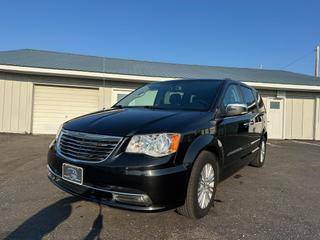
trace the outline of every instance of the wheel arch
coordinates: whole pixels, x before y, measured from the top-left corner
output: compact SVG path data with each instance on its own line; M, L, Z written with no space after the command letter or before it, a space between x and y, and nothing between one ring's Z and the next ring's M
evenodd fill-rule
M220 141L215 137L211 135L202 135L198 137L197 137L189 147L184 159L183 163L191 169L192 169L194 163L199 155L202 151L206 151L210 152L216 156L218 163L220 172L221 170L223 165L224 159L224 154L223 147Z

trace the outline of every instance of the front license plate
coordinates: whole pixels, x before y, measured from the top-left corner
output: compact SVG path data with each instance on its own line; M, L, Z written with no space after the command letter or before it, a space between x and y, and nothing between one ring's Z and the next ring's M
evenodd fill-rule
M62 168L62 178L67 181L77 184L82 185L83 181L83 168L65 163L63 163Z

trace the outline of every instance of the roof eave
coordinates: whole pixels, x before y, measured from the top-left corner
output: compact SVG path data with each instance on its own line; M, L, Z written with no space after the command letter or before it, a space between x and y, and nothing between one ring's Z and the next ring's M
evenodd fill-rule
M15 73L35 75L58 76L76 78L97 79L104 80L104 79L121 81L140 82L146 83L151 82L182 79L182 78L157 77L153 76L147 76L131 75L110 73L94 72L74 70L57 69L34 67L28 67L12 65L6 65L0 64L0 71L5 72L10 72ZM320 86L308 85L291 84L269 83L264 83L256 81L242 81L248 85L254 87L266 89L281 90L307 91L320 92Z
M58 76L76 78L99 79L103 80L104 79L124 81L141 82L152 82L159 81L170 80L181 79L179 78L158 77L150 76L128 75L124 74L106 73L98 72L82 71L76 70L56 69L48 68L32 67L28 67L12 65L6 65L0 64L0 71L5 72L19 73L35 75Z

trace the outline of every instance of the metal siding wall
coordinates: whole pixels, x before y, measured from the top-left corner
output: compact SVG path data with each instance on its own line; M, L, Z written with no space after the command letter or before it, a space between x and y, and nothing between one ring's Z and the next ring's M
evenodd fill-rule
M316 108L315 112L316 116L315 121L315 140L320 140L320 99L319 96L316 100Z
M111 88L108 88L102 87L100 88L99 89L99 108L102 109L104 108L107 109L111 107Z
M285 138L287 139L291 139L292 137L292 123L293 115L292 117L293 107L293 100L289 98L286 98L286 107L285 114L286 118L285 127Z
M5 91L4 84L5 86L5 82L4 80L0 80L0 131L2 131L3 127L3 123L4 107Z
M11 110L11 121L10 125L11 131L18 132L19 132L19 124L18 126L19 118L19 113L20 107L19 102L20 104L20 87L21 83L19 82L12 82L12 87Z
M303 114L302 112L303 118L303 127L302 131L303 131L302 135L303 139L314 139L315 135L315 100L313 99L304 99L303 102Z
M34 92L33 91L34 87L33 83L29 83L27 86L27 93L26 100L27 98L26 104L27 108L26 117L24 120L25 122L25 126L28 130L29 133L31 133L31 129L33 112L33 96Z
M303 100L299 99L292 99L293 103L292 116L292 138L297 139L301 138L301 137L303 134Z
M0 132L19 133L30 133L31 120L32 98L32 83L28 82L22 82L7 80L0 80Z
M274 90L258 89L257 90L262 97L275 97L277 96L277 92L278 91Z
M2 127L2 131L7 132L12 132L11 127L11 117L12 99L12 81L5 81L4 86L4 92L3 115L2 121L3 125Z

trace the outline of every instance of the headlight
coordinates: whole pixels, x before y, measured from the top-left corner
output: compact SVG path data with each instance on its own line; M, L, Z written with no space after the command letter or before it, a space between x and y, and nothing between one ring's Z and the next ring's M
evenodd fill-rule
M180 139L180 134L174 133L161 133L157 134L137 135L136 135L132 137L127 147L126 152L131 153L139 153L149 155L155 157L160 157L168 155L177 151L179 145Z

